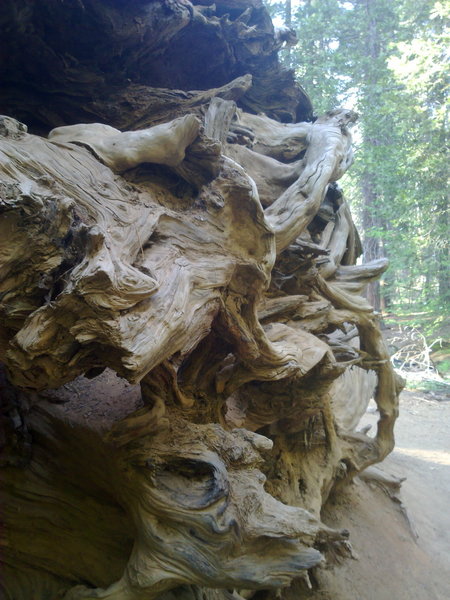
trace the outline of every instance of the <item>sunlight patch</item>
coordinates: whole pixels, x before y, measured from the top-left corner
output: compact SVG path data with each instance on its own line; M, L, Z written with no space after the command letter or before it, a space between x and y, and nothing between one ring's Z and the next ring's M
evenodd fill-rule
M450 453L448 452L436 450L428 450L416 448L404 448L396 446L395 451L408 456L422 460L446 466L450 466Z

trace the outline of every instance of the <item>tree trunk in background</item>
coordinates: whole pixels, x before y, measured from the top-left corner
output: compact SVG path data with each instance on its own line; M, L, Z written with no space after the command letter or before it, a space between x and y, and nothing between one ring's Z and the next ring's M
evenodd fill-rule
M437 204L437 212L440 217L437 225L441 233L438 237L438 246L436 249L438 293L441 304L444 308L450 304L450 248L448 234L450 230L450 214L448 196L445 190L445 186L443 186L443 192ZM443 149L445 146L445 134L443 131L440 136L443 143ZM445 181L446 172L443 176L443 181Z
M379 235L370 234L373 229L380 231L384 225L378 212L376 188L376 173L372 172L369 167L364 172L361 179L362 196L363 200L362 213L363 235L363 262L369 262L382 258L386 258ZM377 72L375 65L380 55L380 43L378 38L377 25L375 18L372 12L371 2L367 0L361 0L366 12L367 31L365 33L366 55L370 60L366 62L365 84L363 93L364 97L364 103L369 106L375 106L377 101L376 85L377 81ZM367 286L366 297L378 313L382 308L382 301L379 281L373 281ZM378 140L370 134L364 133L364 144L370 147L375 147L379 145Z
M380 218L376 214L376 208L377 198L376 194L373 190L373 180L368 172L363 176L362 191L363 200L362 217L362 222L364 234L363 239L363 262L368 263L381 258L386 259L383 246L378 236L371 235L372 229L380 230L383 224ZM379 280L368 283L366 291L366 297L375 310L379 312L384 309Z
M285 22L286 26L291 27L292 25L292 4L291 0L285 0Z

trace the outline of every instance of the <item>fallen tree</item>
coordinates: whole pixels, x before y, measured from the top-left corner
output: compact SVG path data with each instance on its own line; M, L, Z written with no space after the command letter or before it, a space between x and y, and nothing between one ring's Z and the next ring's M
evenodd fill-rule
M96 99L81 84L76 89L84 96L77 104L70 85L50 98L37 86L38 116L31 127L42 133L43 113L38 111L48 102L46 137L27 133L27 127L12 117L2 117L0 139L0 357L3 363L3 530L4 598L113 598L117 600L251 597L250 590L277 590L297 579L309 583L308 572L338 552L348 552L347 531L333 531L320 522L320 509L334 491L368 466L383 459L393 446L398 387L375 315L362 295L365 285L382 274L387 263L356 265L361 245L342 191L336 183L352 163L350 126L358 119L352 111L336 109L312 121L308 117L307 99L292 81L294 102L286 102L286 89L266 105L258 83L263 63L273 65L271 86L289 78L275 59L280 43L260 2L218 2L206 9L184 1L132 3L131 9L118 2L69 3L72 11L84 9L82 24L105 14L116 24L109 33L127 58L127 73L136 68L136 47L144 65L160 68L161 57L172 57L183 36L201 36L212 30L232 51L253 48L238 68L253 67L253 77L230 68L225 52L223 77L213 88L194 91L152 88L140 82L139 100L131 103L137 84L126 80L121 87L109 72ZM381 415L375 437L355 430L373 394ZM105 49L102 43L92 59L78 60L74 78L78 83L98 68ZM146 19L128 38L116 15L131 17L128 11L145 11ZM47 19L63 8L46 2L40 20L33 21L37 38ZM24 84L11 77L4 97L8 104ZM158 44L138 45L142 31L159 31ZM63 85L67 81L67 65L47 76ZM110 75L121 101L115 106L108 95ZM96 408L80 420L78 410L97 398ZM182 67L171 61L164 84ZM15 104L15 118L28 110L23 99ZM28 11L10 16L12 24L30 16ZM78 125L89 105L90 122ZM282 123L288 112L294 123Z

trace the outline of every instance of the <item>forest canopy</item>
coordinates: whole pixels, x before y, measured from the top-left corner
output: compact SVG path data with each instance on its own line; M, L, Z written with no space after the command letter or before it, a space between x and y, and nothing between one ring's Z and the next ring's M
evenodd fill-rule
M297 77L309 95L318 114L336 106L346 106L361 114L355 135L356 157L353 169L346 175L344 187L363 232L364 261L387 256L391 265L383 280L372 285L370 296L377 310L430 311L436 326L448 311L450 301L448 232L449 220L447 187L448 177L448 127L449 39L447 26L450 13L449 3L432 0L417 2L409 0L317 0L275 2L266 0L276 23L290 26L297 32L298 44L282 51L284 63L294 69Z

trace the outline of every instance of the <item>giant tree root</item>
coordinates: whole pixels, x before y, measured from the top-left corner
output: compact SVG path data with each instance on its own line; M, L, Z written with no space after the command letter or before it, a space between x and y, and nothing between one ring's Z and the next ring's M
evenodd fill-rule
M84 373L91 377L107 367L132 383L141 383L143 409L99 433L94 416L80 430L68 411L65 419L34 408L25 419L33 433L33 456L28 466L4 466L4 594L11 600L27 597L31 589L38 600L66 594L65 598L143 599L230 598L228 590L281 588L323 562L330 545L342 543L347 533L331 531L320 522L320 511L330 492L391 451L399 390L373 311L361 294L366 284L384 271L386 263L354 266L361 249L348 206L336 183L352 162L350 127L357 115L337 109L310 123L282 125L266 117L238 113L233 101L212 91L197 93L195 115L182 96L175 111L176 92L171 91L173 120L140 131L122 132L104 125L77 125L55 129L47 139L27 134L25 126L4 117L0 145L0 355L12 384L26 396L63 385ZM373 391L381 417L373 439L354 429ZM3 422L9 423L16 413L8 408Z

